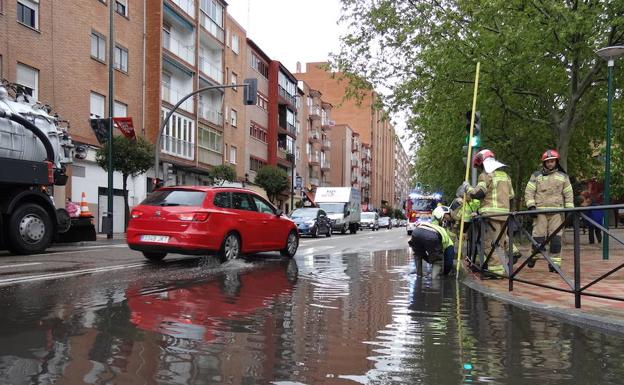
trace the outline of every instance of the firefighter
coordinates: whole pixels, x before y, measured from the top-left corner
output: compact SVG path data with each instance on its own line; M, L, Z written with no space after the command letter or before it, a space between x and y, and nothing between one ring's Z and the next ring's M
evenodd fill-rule
M473 216L477 215L480 205L480 201L476 199L469 199L464 203L462 197L456 197L450 205L451 215L456 224L454 229L458 235L459 233L462 218L463 216L464 228L464 234L467 241L467 249L466 258L474 265L476 254L476 250L470 246L473 245L473 239L478 241L478 234L471 227Z
M473 187L465 181L458 189L458 197L466 193L469 198L480 200L479 214L505 214L510 212L510 200L514 198L514 192L510 178L506 172L500 169L506 165L497 161L493 152L487 149L483 149L476 154L473 159L473 166L480 170L477 186ZM482 266L486 271L497 274L488 278L494 278L506 275L506 271L496 253L496 247L500 245L494 244L507 218L503 216L484 218L482 225L485 226L484 233L484 254L489 255L491 251L490 247L495 249L486 266ZM506 256L508 240L506 232L500 239ZM514 262L521 256L514 244L513 254Z
M422 259L433 265L434 271L433 276L436 276L435 270L439 269L436 262L442 261L443 269L441 274L446 275L452 272L455 253L453 242L447 229L435 223L419 222L416 227L412 232L411 238L408 243L412 249L417 267L416 272L422 276ZM438 223L450 222L450 210L445 206L435 207L432 214L434 219Z
M573 190L568 176L559 164L560 155L554 150L548 150L542 154L542 169L532 174L526 186L525 193L525 202L529 210L570 208L574 208L573 195ZM562 215L558 213L539 214L534 218L532 235L536 242L540 244L562 224ZM561 255L561 235L556 235L551 238L549 250L551 261L560 268L562 262ZM537 257L533 257L527 264L530 268L534 267ZM554 268L549 263L549 271L554 272Z

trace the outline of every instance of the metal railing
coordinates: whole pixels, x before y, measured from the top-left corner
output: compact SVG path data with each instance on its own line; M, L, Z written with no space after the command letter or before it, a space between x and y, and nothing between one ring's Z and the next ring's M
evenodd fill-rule
M589 217L587 212L593 210L605 210L624 209L624 204L572 208L568 209L556 209L523 211L500 214L483 215L474 217L468 231L468 247L466 258L470 267L479 272L482 279L488 275L508 279L508 290L513 291L513 282L519 282L545 288L574 294L576 308L581 308L581 297L586 296L618 301L624 301L624 297L619 297L586 290L624 268L624 261L596 278L591 278L590 282L583 284L581 280L582 270L581 260L583 251L580 244L581 220L602 232L603 236L612 238L620 244L624 246L624 240ZM546 251L545 246L549 245L555 236L562 234L566 226L571 224L573 231L573 277L568 276ZM567 287L563 288L518 277L519 273L525 268L534 257L544 259L549 265L549 270L559 275ZM566 217L560 226L539 243L527 229L525 224L529 222L531 217L540 214L558 214ZM531 251L529 255L522 258L516 262L513 257L514 243L514 233L519 233L522 237L526 236L531 246ZM492 245L486 248L484 244L485 234L485 227L493 218L504 222ZM487 271L486 267L491 258L499 258L506 274L502 275ZM507 236L507 246L504 257L496 252L504 238L505 232Z
M200 71L207 75L211 78L219 83L223 83L224 73L221 69L220 64L216 64L212 62L207 58L203 56L199 56L199 67Z
M200 13L202 18L200 18L202 26L222 43L224 42L224 29L221 27L207 15L203 9L202 9Z
M166 36L166 38L163 38L163 47L182 59L189 63L194 65L195 63L194 44L185 44L184 42L170 36Z
M296 105L296 101L294 96L289 94L282 86L278 86L279 94L283 99L287 100L290 104L294 106Z

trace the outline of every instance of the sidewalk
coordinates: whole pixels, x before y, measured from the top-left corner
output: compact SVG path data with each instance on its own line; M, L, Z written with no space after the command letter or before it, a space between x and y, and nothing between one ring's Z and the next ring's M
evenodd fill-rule
M565 319L581 326L588 326L624 334L624 302L581 295L581 308L576 310L574 294L513 281L513 291L508 291L509 280L480 280L479 275L471 272L464 262L464 284L485 294L520 307ZM588 244L587 235L581 234L581 288L624 262L624 247L611 237L610 241L610 251L609 260L602 260L602 244ZM548 272L547 262L542 258L536 264L535 268L531 269L525 266L516 278L557 287L571 289L558 274ZM624 268L589 288L584 292L624 298ZM573 267L573 234L570 229L564 233L563 259L563 270L570 281L574 282ZM615 229L618 238L624 239L624 229ZM524 256L529 255L528 247L520 248Z

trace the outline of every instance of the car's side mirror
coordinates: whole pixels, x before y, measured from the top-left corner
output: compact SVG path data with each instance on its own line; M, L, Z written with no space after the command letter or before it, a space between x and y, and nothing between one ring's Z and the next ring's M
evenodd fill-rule
M281 209L277 209L275 213L275 215L279 217L280 216L282 216L283 212Z

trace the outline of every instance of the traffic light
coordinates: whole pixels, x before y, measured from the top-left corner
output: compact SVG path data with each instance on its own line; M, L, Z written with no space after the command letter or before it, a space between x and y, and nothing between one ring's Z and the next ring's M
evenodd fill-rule
M244 86L244 91L243 96L245 105L256 105L257 101L257 88L258 80L255 78L249 78L243 80Z
M473 135L469 141L471 119L472 117L472 111L470 110L466 112L466 129L467 133L465 141L466 145L470 144L470 146L474 148L481 147L481 128L480 111L475 111L475 118L473 131ZM466 154L467 148L463 150Z

